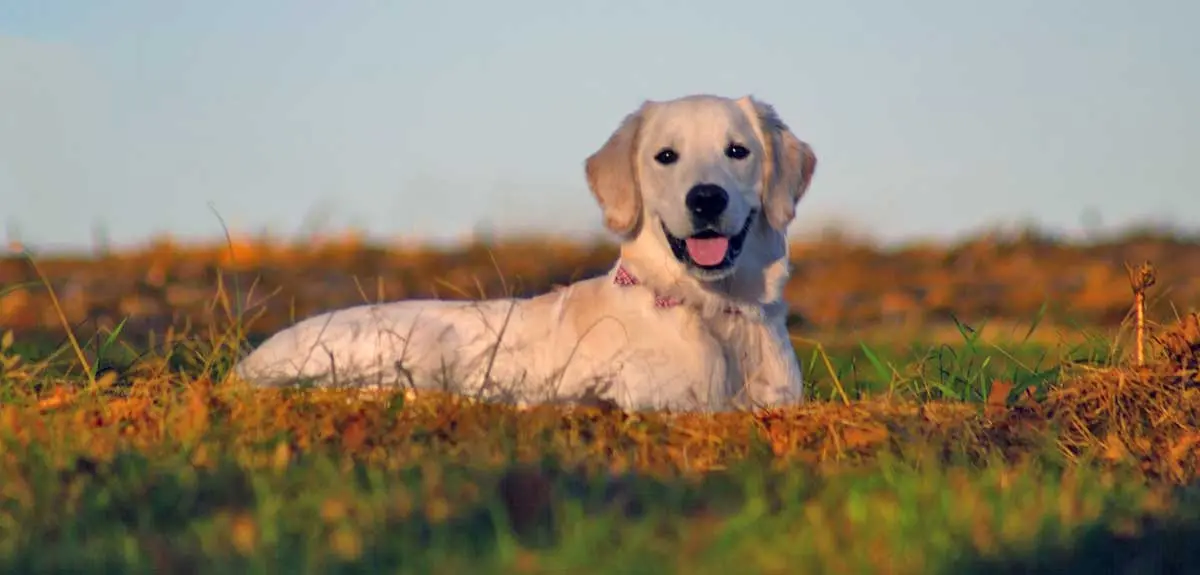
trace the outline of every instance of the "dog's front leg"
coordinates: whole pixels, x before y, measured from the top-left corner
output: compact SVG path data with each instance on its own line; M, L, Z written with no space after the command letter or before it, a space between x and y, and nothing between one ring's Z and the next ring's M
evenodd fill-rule
M804 399L804 386L801 368L783 318L768 318L762 327L762 335L760 345L756 347L762 352L755 367L746 374L745 392L753 407L764 408L780 407L801 404Z

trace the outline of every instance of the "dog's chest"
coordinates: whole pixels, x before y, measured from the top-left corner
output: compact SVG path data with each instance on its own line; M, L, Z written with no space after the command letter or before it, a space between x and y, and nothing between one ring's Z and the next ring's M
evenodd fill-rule
M761 323L737 315L724 314L708 318L702 322L709 338L717 344L726 363L728 376L737 379L743 378L747 370L761 361L761 343L768 334Z

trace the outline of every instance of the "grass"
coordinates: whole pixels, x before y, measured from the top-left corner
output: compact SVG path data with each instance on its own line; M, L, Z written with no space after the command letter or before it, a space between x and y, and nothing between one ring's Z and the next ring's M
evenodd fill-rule
M1041 316L1012 338L994 338L986 325L955 324L957 341L839 337L797 340L797 350L815 394L803 407L758 414L687 415L625 414L595 408L518 410L445 396L361 395L319 390L253 390L226 378L241 338L238 326L135 342L122 324L90 337L9 336L0 341L0 571L218 572L645 573L836 573L1179 572L1200 567L1200 492L1197 488L1200 402L1195 370L1200 334L1187 320L1150 338L1151 359L1145 367L1128 364L1123 343L1089 335L1055 346L1030 338Z
M1179 521L1185 517L1162 513L1163 496L1135 481L1095 472L1023 468L914 467L892 460L854 471L824 472L798 466L769 471L753 464L707 474L703 479L660 479L633 473L610 475L566 471L556 466L482 466L445 462L361 463L328 452L289 459L266 447L199 465L187 454L122 452L104 464L55 465L44 452L29 456L6 493L26 493L3 507L3 561L6 572L90 569L175 572L192 570L250 572L364 571L461 573L566 572L608 573L724 572L956 572L1031 566L1097 571L1115 564L1157 566L1197 560L1185 530L1158 541L1136 539L1148 517ZM1120 539L1133 553L1113 558L1111 543Z

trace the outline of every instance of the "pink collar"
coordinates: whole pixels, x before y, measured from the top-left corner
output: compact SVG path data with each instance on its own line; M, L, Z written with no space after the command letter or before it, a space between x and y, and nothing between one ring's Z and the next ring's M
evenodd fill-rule
M613 279L614 284L619 286L626 287L639 285L640 282L622 266L618 266ZM682 304L682 301L669 296L662 296L655 294L655 307L662 308L671 308Z
M640 284L639 280L628 271L623 265L619 265L613 277L613 283L619 286L626 287L635 286ZM670 308L682 305L683 301L670 296L666 296L655 294L654 306L658 308ZM727 307L724 312L732 314L740 314L741 311L732 307Z

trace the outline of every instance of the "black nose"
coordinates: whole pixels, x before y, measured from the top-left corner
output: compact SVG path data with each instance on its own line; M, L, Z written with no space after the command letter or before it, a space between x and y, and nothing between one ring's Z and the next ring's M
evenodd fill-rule
M710 222L718 219L728 205L729 198L727 193L722 187L711 184L699 184L690 189L685 198L685 204L695 220L706 222Z

